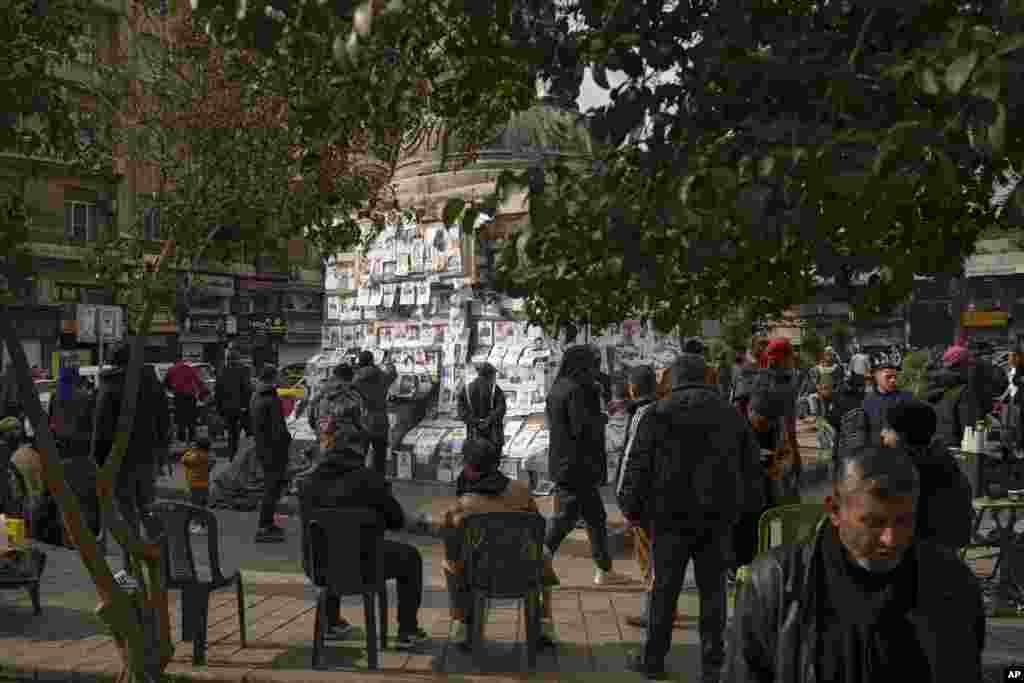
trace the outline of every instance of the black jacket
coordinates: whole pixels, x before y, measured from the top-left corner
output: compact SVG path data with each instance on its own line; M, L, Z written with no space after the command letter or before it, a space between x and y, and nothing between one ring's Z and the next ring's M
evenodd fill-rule
M599 486L607 482L607 459L605 455L605 417L600 409L600 396L595 383L582 384L567 376L562 376L555 381L546 400L546 415L550 435L549 448L549 476L552 481L572 487Z
M252 380L249 368L239 364L229 363L224 368L218 378L215 388L215 402L218 411L221 415L232 416L239 416L249 408L252 392Z
M936 437L942 440L948 447L959 447L966 427L975 425L976 421L983 416L968 386L967 372L948 369L942 369L928 374L928 387L925 400L933 406L936 412L937 424Z
M256 453L265 468L285 468L288 462L291 437L283 415L281 402L276 390L276 385L259 383L252 396L250 406L250 418Z
M471 436L476 433L492 442L500 452L504 444L504 419L506 412L506 399L503 391L495 384L492 390L485 393L483 389L482 382L476 378L459 393L457 406L459 418L467 424L468 430L467 435ZM485 426L477 426L478 420L485 420L489 423Z
M389 423L387 413L387 399L389 388L398 376L394 366L389 364L387 371L382 370L376 366L370 366L359 368L355 374L355 387L364 397L369 432L376 438L387 437L389 429Z
M125 463L151 464L155 463L154 448L166 445L169 429L168 405L164 390L151 366L143 365L140 372L137 400L135 404L136 413L130 438ZM98 466L102 467L111 452L118 428L121 406L127 380L125 367L117 367L100 372L99 389L96 405L92 440L93 444L92 455Z
M725 664L720 683L818 683L816 665L819 628L816 619L822 534L827 530L827 519L810 541L776 547L758 557L753 563L751 582L742 584L727 639ZM985 615L978 581L969 568L949 549L925 541L915 543L910 552L916 553L918 570L916 606L907 614L908 621L913 625L931 668L931 678L924 683L954 683L982 681L981 661L985 642Z
M763 502L762 471L756 437L744 418L710 384L677 385L669 396L659 401L641 418L619 493L619 503L626 518L652 524L653 528L686 531L729 526L737 521L743 513L761 509Z
M61 447L61 456L65 458L88 456L90 452L94 417L94 403L92 395L83 388L76 386L72 388L70 398L65 401L60 398L60 388L54 393L50 407L50 422L54 435Z
M405 525L405 516L402 507L391 491L391 486L382 475L362 465L362 458L330 453L315 466L297 476L296 481L301 510L305 513L315 508L344 508L361 507L376 510L379 519L387 530L401 530ZM305 554L306 544L303 540L303 562L308 572L309 559Z
M908 450L918 469L920 480L920 493L916 514L915 539L928 540L953 548L961 548L970 541L974 515L972 501L973 495L970 483L942 441L934 440L930 445L923 448L910 447Z

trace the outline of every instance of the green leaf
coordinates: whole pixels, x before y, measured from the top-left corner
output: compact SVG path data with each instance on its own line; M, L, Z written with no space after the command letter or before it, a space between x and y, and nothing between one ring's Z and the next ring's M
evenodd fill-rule
M996 55L1003 56L1021 49L1024 49L1024 33L1016 33L1001 40L995 52Z
M828 186L835 192L841 195L854 197L860 195L864 190L870 178L870 174L857 172L837 174L830 179Z
M464 199L458 198L452 198L447 201L443 211L442 220L446 227L450 227L455 224L458 218L465 208L467 203Z
M969 79L978 61L979 55L977 51L973 51L954 60L947 69L945 76L945 85L952 94L959 94L964 85Z
M940 90L939 82L934 70L929 66L918 72L919 85L926 94L936 96Z
M1007 109L1003 103L996 102L997 114L995 121L989 127L988 134L989 142L997 153L1001 153L1005 146L1006 140Z

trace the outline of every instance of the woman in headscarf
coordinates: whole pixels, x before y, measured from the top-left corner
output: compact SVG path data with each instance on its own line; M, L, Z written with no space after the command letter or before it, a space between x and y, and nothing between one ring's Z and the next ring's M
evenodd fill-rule
M444 514L443 522L446 550L446 557L442 566L447 580L452 618L456 623L456 639L465 650L471 597L462 584L465 569L461 557L463 534L462 522L468 515L498 512L526 512L541 515L526 483L510 479L499 470L500 455L492 443L485 439L472 439L465 442L463 449L463 469L456 481L457 504ZM558 584L549 553L544 549L545 583L542 599L542 626L539 647L550 647L554 645L554 631L551 607L551 587Z
M58 386L50 406L50 426L56 439L62 457L69 458L89 455L93 419L92 398L81 385L78 367L65 367L60 370Z

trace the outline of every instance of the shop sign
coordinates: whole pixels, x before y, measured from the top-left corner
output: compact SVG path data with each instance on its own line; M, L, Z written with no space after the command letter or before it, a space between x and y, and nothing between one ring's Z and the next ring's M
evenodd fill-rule
M970 311L962 314L962 324L966 327L1004 327L1008 326L1009 318L1009 313L1004 311Z
M123 337L123 315L121 307L85 304L77 304L76 311L78 334L78 341L82 343L95 343L97 339L97 324L99 324L104 341L120 341Z
M288 322L282 318L273 316L250 316L249 322L251 331L255 334L261 333L266 334L281 336L288 333Z
M221 330L223 323L222 318L199 318L190 316L186 318L185 327L187 333L199 335L216 335Z
M229 276L201 274L196 274L192 276L193 288L202 293L213 296L230 297L234 295L235 290L233 277Z
M239 288L245 290L261 290L272 289L285 282L287 278L277 275L272 275L260 273L247 273L239 276Z

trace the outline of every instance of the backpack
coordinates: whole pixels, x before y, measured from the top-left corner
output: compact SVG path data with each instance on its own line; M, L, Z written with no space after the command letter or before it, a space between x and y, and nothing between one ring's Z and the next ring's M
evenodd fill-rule
M317 415L317 432L322 450L326 448L326 443L333 441L333 450L350 450L363 451L369 436L367 429L367 410L362 394L351 385L325 387L318 400Z

